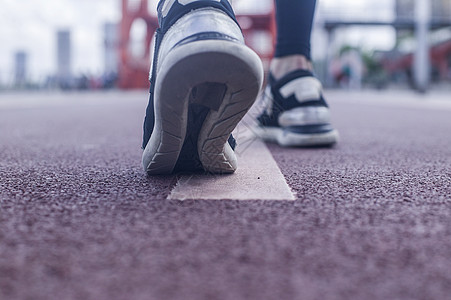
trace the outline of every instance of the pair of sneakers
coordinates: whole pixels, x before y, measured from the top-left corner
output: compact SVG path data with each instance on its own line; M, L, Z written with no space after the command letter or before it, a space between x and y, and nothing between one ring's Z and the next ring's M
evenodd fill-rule
M144 123L143 152L143 166L148 175L165 174L183 171L205 171L213 173L233 173L237 167L237 160L234 151L236 142L231 133L253 104L259 93L263 82L263 67L258 55L245 45L242 33L230 4L227 0L167 0L159 2L158 9L159 27L155 35L155 48L150 77L151 86L149 102ZM275 80L270 76L268 86L263 96L268 105L266 109L258 119L259 123L256 133L266 140L276 141L285 146L329 145L336 142L336 131L330 126L329 111L321 93L321 85L310 72L301 70L289 74L280 80Z

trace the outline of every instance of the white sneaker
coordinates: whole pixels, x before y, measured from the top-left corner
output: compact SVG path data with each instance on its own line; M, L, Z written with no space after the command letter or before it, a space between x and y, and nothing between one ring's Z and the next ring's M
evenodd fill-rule
M154 58L151 70L151 91L144 124L143 150L143 168L149 175L170 173L181 171L195 171L202 170L215 173L232 173L238 168L234 151L235 141L231 136L231 132L253 104L260 90L263 77L263 69L259 56L244 44L243 35L237 23L231 6L228 1L222 0L170 0L160 2L158 9L160 27L157 31Z
M322 86L318 79L315 78L311 72L304 70L299 70L290 73L279 80L275 80L270 74L269 79L269 83L262 97L265 104L265 110L257 119L258 125L255 129L256 135L266 141L275 142L282 146L303 147L326 146L330 146L336 143L339 137L337 130L334 129L330 121L330 110L322 94Z

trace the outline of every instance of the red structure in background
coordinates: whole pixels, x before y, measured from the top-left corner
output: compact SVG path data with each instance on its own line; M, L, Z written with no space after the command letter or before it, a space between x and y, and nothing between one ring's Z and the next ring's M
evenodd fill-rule
M148 0L136 0L133 2L140 2L134 8L130 8L129 4L130 0L122 0L122 19L120 23L119 62L119 71L118 86L122 89L132 89L149 88L149 82L148 80L151 57L151 51L150 46L155 31L158 27L158 22L157 17L149 13ZM242 27L246 42L253 49L258 53L264 62L268 62L272 55L275 36L275 26L274 13L273 11L268 14L250 15L238 15L237 18ZM134 57L131 52L130 47L131 38L130 33L133 23L139 19L143 20L147 26L147 31L145 39L145 50L142 57ZM263 51L263 47L257 43L263 41L257 37L260 32L260 37L269 37L271 46L268 51Z
M237 15L238 22L241 26L245 40L247 45L251 48L258 54L265 64L269 64L270 59L273 57L276 34L276 27L274 9L267 14L257 14ZM259 46L259 40L256 38L259 33L263 35L260 36L264 38L269 38L269 41L263 41L264 45L269 49L264 50L260 42Z
M124 89L128 89L147 88L149 84L148 81L150 62L150 46L153 35L158 26L158 22L156 17L151 15L148 10L148 0L140 0L139 4L134 9L130 7L129 0L122 0L122 19L120 23L119 52L119 70L118 87ZM147 26L147 30L145 40L145 49L142 57L134 57L131 52L130 45L131 40L130 33L134 22L139 19L143 20Z

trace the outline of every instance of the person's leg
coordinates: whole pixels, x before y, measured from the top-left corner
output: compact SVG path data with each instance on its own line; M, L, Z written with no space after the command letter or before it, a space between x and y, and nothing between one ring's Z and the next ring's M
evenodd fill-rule
M310 53L310 41L316 0L276 0L276 12L277 34L275 55L270 65L270 72L268 80L268 85L263 96L266 106L265 110L258 118L259 125L256 129L257 135L267 141L276 142L283 146L323 146L335 144L339 135L330 123L330 114L328 106L322 94L322 86L318 79L314 77Z
M161 0L158 6L158 17L160 26L156 34L156 43L151 73L149 102L144 123L143 147L144 151L142 159L144 169L149 175L164 174L181 171L194 171L203 170L215 173L233 173L237 166L234 152L235 142L231 133L238 123L254 102L261 87L263 74L262 64L258 56L244 44L242 33L236 21L232 8L227 0Z
M289 72L300 69L313 70L311 62L311 48L310 44L312 27L316 4L316 0L275 0L276 17L277 27L277 33L274 59L271 61L270 70L275 79L278 79Z

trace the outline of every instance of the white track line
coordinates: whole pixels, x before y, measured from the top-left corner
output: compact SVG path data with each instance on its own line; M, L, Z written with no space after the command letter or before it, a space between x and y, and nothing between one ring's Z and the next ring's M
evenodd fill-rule
M236 151L238 158L238 169L234 174L228 175L183 175L178 178L178 182L169 195L168 199L178 200L199 199L204 199L217 200L221 199L240 200L295 200L295 196L286 182L284 177L274 159L264 143L254 137L245 126L240 126L238 130L234 134L238 141L238 145Z

